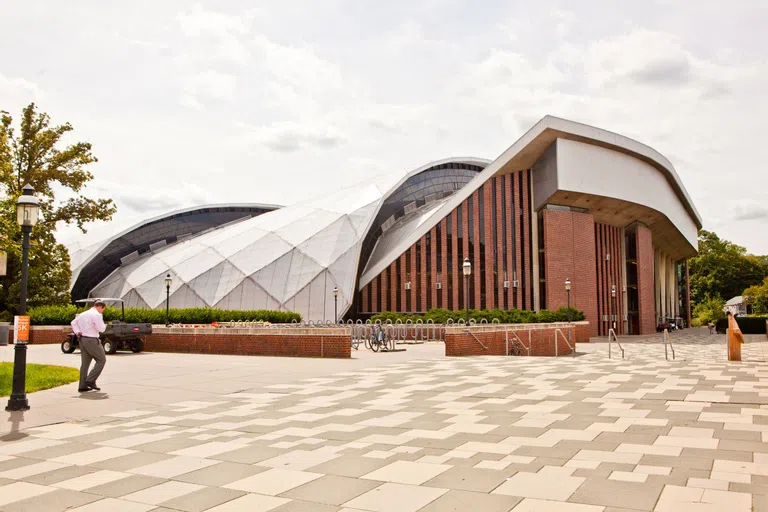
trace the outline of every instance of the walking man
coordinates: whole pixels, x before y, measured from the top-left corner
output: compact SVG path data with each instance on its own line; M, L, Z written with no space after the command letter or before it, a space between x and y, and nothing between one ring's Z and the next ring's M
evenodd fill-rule
M106 364L106 356L98 335L106 329L102 316L106 306L104 302L97 300L89 310L77 316L71 323L74 332L80 339L81 363L79 387L78 392L86 392L92 390L101 391L96 382ZM88 369L93 359L96 363L89 374Z

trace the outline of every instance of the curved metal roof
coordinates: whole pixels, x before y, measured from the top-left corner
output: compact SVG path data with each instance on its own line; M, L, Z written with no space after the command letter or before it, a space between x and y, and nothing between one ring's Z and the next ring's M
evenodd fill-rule
M491 162L469 183L447 199L439 208L430 210L428 217L415 225L414 229L401 238L398 243L389 247L388 254L378 256L376 262L368 266L360 278L358 286L361 289L383 271L401 254L414 244L443 218L457 207L485 182L495 175L531 168L557 138L574 140L603 147L624 153L644 161L657 169L665 176L693 221L700 230L702 226L702 220L673 166L665 157L652 148L627 137L592 126L547 115L531 128L497 158Z
M86 297L90 290L121 265L123 259L138 256L161 246L174 243L188 236L194 236L206 230L281 208L281 206L257 203L231 203L229 204L206 205L181 209L156 216L141 222L105 240L86 249L90 254L81 255L81 262L72 269L71 286L71 293L73 300Z

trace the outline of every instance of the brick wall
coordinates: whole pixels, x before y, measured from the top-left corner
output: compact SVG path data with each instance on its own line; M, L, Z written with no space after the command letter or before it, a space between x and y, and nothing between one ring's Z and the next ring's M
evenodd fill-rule
M447 328L445 338L445 356L465 356L506 355L507 348L512 345L513 338L511 333L507 344L507 336L503 329L498 325L492 327L474 326L470 328L471 334L466 332L466 328L457 327ZM530 356L560 356L572 354L566 339L570 331L575 338L575 324L551 324L547 328L542 328L541 324L514 325L513 331L530 350ZM558 328L566 338L556 334ZM523 354L527 356L527 350L523 348Z
M29 344L59 344L65 340L67 334L72 332L71 326L30 326L30 336ZM9 344L13 344L13 323L11 323L9 331Z
M621 256L621 241L623 237L623 229L604 224L595 223L596 255L596 265L598 289L598 306L597 319L599 336L607 336L612 325L611 320L614 310L617 317L616 324L616 334L623 334L624 330L623 312L624 308L623 275L625 263ZM616 286L615 305L610 288Z
M597 280L595 261L595 240L594 219L591 214L552 210L543 210L544 234L546 294L546 309L553 310L567 305L567 293L565 289L565 279L571 279L571 306L583 310L590 325L590 336L598 335Z
M155 328L152 335L145 337L145 350L151 352L163 352L209 354L249 355L307 357L340 358L351 358L351 343L349 334L343 329L327 329L321 334L311 329L289 329L293 332L282 332L270 329L246 333L231 333L221 329L175 329Z
M637 278L639 306L639 325L641 335L655 333L656 321L654 291L655 284L654 275L654 254L651 231L645 226L638 224L636 236L637 250Z

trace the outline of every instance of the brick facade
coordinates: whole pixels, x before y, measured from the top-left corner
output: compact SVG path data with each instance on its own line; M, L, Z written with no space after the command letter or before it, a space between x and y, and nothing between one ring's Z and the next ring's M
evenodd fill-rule
M655 300L654 297L654 252L651 231L645 226L638 224L636 233L637 255L637 278L639 305L639 318L640 330L639 335L655 333L656 325Z
M616 322L616 334L623 334L625 329L623 320L624 302L623 282L624 262L621 256L622 250L623 229L608 225L596 223L595 228L596 250L596 262L598 290L598 309L595 321L598 327L598 334L606 337L611 326L611 319L615 308ZM611 288L614 284L616 288L615 304L611 292Z
M590 324L590 333L593 337L599 333L596 323L598 311L597 296L597 274L595 266L595 234L593 215L568 211L544 210L543 214L544 230L545 266L542 274L546 280L546 309L553 310L567 305L566 278L571 280L571 306L582 310Z

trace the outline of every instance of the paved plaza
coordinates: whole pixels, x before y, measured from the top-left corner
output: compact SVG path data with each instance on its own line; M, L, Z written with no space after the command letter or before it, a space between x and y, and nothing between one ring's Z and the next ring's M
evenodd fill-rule
M406 352L386 354L353 350L353 361L142 353L110 356L101 382L103 393L77 394L75 384L30 395L31 410L21 418L3 411L0 447L0 509L4 511L273 511L277 512L324 511L430 512L443 511L728 511L768 510L768 344L765 336L747 336L742 363L727 363L725 337L698 329L671 335L676 358L667 362L660 336L622 340L625 359L615 344L610 359L605 341L579 345L577 357L543 358L509 357L445 358L442 344L409 345ZM80 356L62 354L57 346L31 346L29 362L78 365ZM3 347L0 360L11 360L13 349Z

